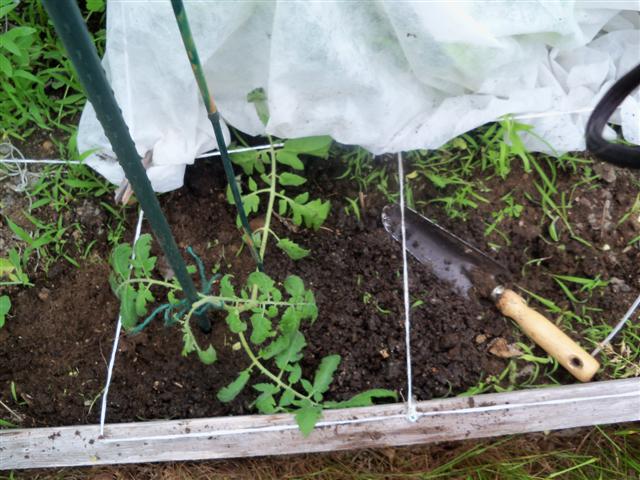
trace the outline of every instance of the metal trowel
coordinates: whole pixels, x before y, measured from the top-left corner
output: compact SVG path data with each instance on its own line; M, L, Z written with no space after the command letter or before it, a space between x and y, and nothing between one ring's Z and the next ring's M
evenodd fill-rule
M450 282L459 294L467 297L472 286L482 295L491 298L501 313L514 320L529 337L555 359L577 379L584 382L591 380L599 367L599 363L548 319L528 306L523 298L515 292L500 284L511 276L509 272L497 262L472 245L412 210L405 207L405 229L407 250L420 262L430 267L435 275L444 280ZM401 211L399 205L388 205L382 211L382 221L385 228L397 241L402 241L401 224Z

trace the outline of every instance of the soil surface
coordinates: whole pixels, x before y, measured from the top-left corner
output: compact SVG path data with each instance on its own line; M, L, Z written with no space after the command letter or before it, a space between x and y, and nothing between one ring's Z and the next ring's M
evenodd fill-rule
M325 225L316 232L295 229L285 220L275 220L275 230L311 250L311 256L295 262L275 247L268 250L265 270L278 281L297 273L314 292L320 315L314 324L303 329L308 344L303 365L310 377L322 356L338 353L343 358L327 399L343 399L368 388L390 388L405 396L406 384L401 249L382 227L380 213L386 201L381 193L371 192L361 199L361 220L345 213L345 197L356 198L359 190L347 181L336 181L343 165L309 162L307 172L311 197L330 200L333 208ZM108 285L107 244L101 240L79 269L63 264L34 279L37 287L12 293L13 311L0 333L0 395L22 419L21 427L65 425L96 422L119 306ZM575 207L570 212L574 233L591 243L548 241L546 220L530 195L535 193L532 180L516 169L506 182L496 178L487 183L496 199L511 191L525 209L519 219L505 219L499 226L512 242L496 251L489 248L488 242L498 243L499 237L482 234L496 205L482 203L466 222L451 219L434 203L423 205L423 201L443 194L427 182L413 192L419 210L499 260L512 273L512 283L571 309L550 273L603 278L612 282L588 302L603 312L596 315L599 322L613 324L626 311L640 285L640 250L626 243L640 233L640 219L633 218L616 228L617 221L630 208L638 192L633 175L616 169L607 179L574 192ZM165 418L188 418L250 413L254 396L248 388L229 406L216 401L216 392L231 381L248 364L243 352L234 350L222 318L214 318L214 329L208 336L200 335L200 344L212 343L218 353L218 362L207 367L194 356L181 357L182 337L176 329L162 327L160 320L135 337L122 336L110 391L107 422ZM414 393L419 400L458 394L505 368L507 361L490 352L497 342L510 343L521 338L518 329L500 315L490 301L473 291L468 299L461 296L424 266L410 258L411 312L411 338ZM221 273L233 273L238 284L255 268L236 227L234 207L226 203L224 173L217 162L201 161L187 169L185 187L160 198L180 247L192 246L209 269L219 264ZM570 191L575 179L568 173L559 173L559 187ZM558 373L556 377L567 383L574 382L568 374ZM532 258L543 259L523 270L523 266ZM527 366L523 363L517 374L527 376ZM129 221L131 233L136 219L132 211ZM558 221L559 236L568 238ZM12 382L18 398L11 396ZM579 336L581 327L572 325Z

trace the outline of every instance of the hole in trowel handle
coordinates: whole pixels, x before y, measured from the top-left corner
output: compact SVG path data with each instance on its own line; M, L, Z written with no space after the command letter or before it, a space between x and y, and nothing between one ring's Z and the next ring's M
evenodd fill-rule
M570 358L570 365L575 368L581 368L583 367L583 363L581 359L575 356Z

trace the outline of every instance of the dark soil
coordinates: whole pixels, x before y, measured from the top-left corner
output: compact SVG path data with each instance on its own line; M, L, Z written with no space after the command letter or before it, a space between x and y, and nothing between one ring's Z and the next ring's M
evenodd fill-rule
M380 193L368 193L361 208L362 222L344 213L344 197L356 198L358 191L346 181L336 181L339 170L311 164L307 173L311 195L332 201L332 211L326 224L318 232L295 231L285 222L275 221L275 229L312 251L312 255L295 263L274 247L267 254L266 271L278 281L295 272L314 292L321 316L304 331L308 344L303 365L309 377L322 356L336 352L343 358L328 397L339 400L369 388L391 388L405 395L406 385L401 250L380 225L380 212L386 202ZM0 394L24 418L23 427L97 422L99 403L119 307L108 286L106 261L93 258L80 269L68 268L15 295L13 315L0 332ZM614 324L631 302L640 284L640 250L625 244L640 232L635 219L615 229L615 223L631 205L638 191L629 174L618 170L614 182L597 182L595 191L578 191L572 219L576 233L594 245L594 249L576 242L546 242L546 221L524 193L535 191L526 175L516 171L506 183L497 178L489 183L496 199L510 191L526 207L520 219L503 221L499 227L512 241L498 252L490 252L483 231L496 205L483 205L465 222L449 219L434 203L422 208L426 214L496 257L512 272L514 282L563 306L569 306L548 272L617 280L588 304L604 309L601 321ZM200 343L211 342L218 352L218 363L205 367L195 356L181 357L182 339L177 330L163 328L160 322L150 325L141 335L121 338L109 399L108 422L158 418L187 418L249 413L253 396L248 390L231 405L222 405L214 398L219 388L229 383L247 363L243 354L230 348L234 341L225 330L222 318L214 318L214 331ZM411 300L424 302L412 310L412 360L415 396L425 399L463 392L487 376L502 371L507 362L487 352L495 338L520 339L520 334L488 301L475 293L467 300L433 276L429 269L410 259ZM192 246L209 268L219 263L223 273L232 272L239 284L254 267L249 252L242 248L233 207L225 203L223 173L213 162L201 161L189 170L184 189L162 196L163 206L180 247ZM413 194L417 200L443 195L427 182ZM27 403L18 405L10 396L10 384L14 381L19 397ZM531 266L522 274L522 266L532 258L544 258L540 266ZM563 172L559 184L568 190L574 179ZM570 384L574 380L562 372L556 377ZM97 250L103 259L109 255L104 246Z

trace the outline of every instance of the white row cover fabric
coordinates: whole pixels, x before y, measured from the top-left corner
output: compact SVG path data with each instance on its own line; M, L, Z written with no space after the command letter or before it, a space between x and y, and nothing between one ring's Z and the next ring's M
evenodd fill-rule
M507 114L520 115L558 152L584 149L584 129L590 109L615 80L640 62L640 1L441 1L419 2L375 1L245 1L185 1L186 10L211 91L225 122L252 136L266 131L245 95L259 86L267 91L270 114L267 133L286 138L328 134L341 143L360 145L375 153L438 148L453 137ZM156 191L168 191L182 186L184 168L199 154L217 147L168 1L109 0L107 11L107 48L103 63L140 155L153 148L154 159L148 174ZM81 117L78 140L80 150L99 149L87 162L115 184L124 178L90 103ZM625 138L640 144L640 91L626 99L612 120L621 125ZM533 151L549 151L548 146L530 136L525 143Z

